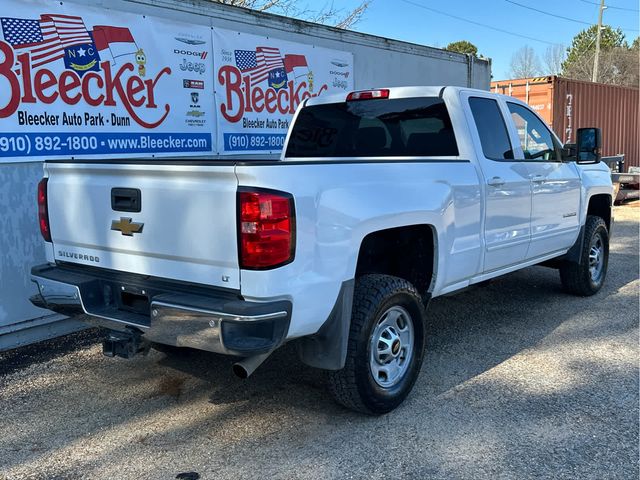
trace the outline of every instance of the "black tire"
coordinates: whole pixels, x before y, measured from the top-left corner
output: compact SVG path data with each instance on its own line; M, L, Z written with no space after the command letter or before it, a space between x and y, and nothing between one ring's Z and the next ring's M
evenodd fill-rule
M579 263L571 262L564 263L560 268L560 275L562 284L565 290L570 293L581 296L589 296L593 295L599 291L604 283L606 276L608 264L609 246L609 238L606 224L601 217L589 215L586 220L584 237L581 255L581 259ZM600 242L601 248L601 257L602 263L598 275L594 275L592 260L589 255L597 242Z
M377 415L387 413L400 405L410 392L419 374L423 359L425 347L425 311L420 295L411 283L403 279L385 275L372 274L363 276L356 280L346 362L344 368L329 374L329 389L338 402L348 408L359 412ZM412 343L412 353L405 366L398 367L400 372L394 384L388 387L382 387L374 377L370 361L372 362L372 335L380 330L380 326L391 310L407 312L412 325ZM403 353L406 345L402 344Z

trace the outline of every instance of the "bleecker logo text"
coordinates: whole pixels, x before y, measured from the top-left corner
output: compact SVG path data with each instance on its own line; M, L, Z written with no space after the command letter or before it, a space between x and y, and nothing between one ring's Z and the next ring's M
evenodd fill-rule
M12 70L16 59L10 44L0 41L0 52L5 59L0 64L0 79L4 78L9 82L11 93L8 103L0 108L0 118L5 118L15 114L21 103L30 104L38 103L53 104L57 99L68 105L75 105L82 101L93 107L104 106L116 107L120 103L137 124L146 128L155 128L163 122L170 110L169 104L164 104L164 112L158 120L150 122L144 121L135 110L142 107L149 109L158 109L154 93L155 86L162 76L171 74L171 68L165 67L152 79L143 80L137 75L129 75L135 70L132 63L125 63L116 72L112 71L110 61L100 62L103 73L92 71L86 72L81 78L75 71L65 70L58 77L50 70L42 68L32 72L29 53L23 53L17 56L20 74Z
M240 121L246 112L261 112L265 110L269 113L293 114L298 106L304 99L316 96L329 89L327 85L322 85L316 93L312 94L307 89L307 83L303 81L296 85L293 80L288 81L286 88L275 89L270 87L266 89L252 84L249 74L243 77L241 71L233 65L225 65L218 71L218 82L225 87L226 94L224 103L220 105L220 111L226 120L232 123Z

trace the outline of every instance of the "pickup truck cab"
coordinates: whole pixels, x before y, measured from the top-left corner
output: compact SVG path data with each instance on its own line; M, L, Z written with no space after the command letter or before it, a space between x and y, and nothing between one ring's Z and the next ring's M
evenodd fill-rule
M48 161L38 193L40 227L46 243L48 262L31 270L39 293L31 299L37 305L67 314L86 313L91 323L109 329L104 354L130 357L150 347L190 347L244 358L233 366L237 374L246 377L282 343L295 341L302 362L331 371L329 386L338 401L351 409L378 415L396 408L410 392L420 370L425 347L425 315L430 299L538 263L559 269L565 290L578 295L594 295L604 283L607 265L613 189L608 167L599 161L600 130L580 129L577 145L564 146L535 112L519 100L483 91L454 87L401 87L306 99L296 112L280 159L191 159Z

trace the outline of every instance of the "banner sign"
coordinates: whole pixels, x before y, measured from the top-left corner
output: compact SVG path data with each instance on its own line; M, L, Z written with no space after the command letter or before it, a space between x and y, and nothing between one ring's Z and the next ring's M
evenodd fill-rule
M145 157L170 154L193 155L215 152L214 138L211 28L73 4L35 0L3 0L0 16L0 162L88 156L100 158L106 156Z
M220 154L264 153L277 153L282 149L291 118L299 104L308 97L348 91L353 90L353 55L348 52L333 50L271 38L219 29L215 29L213 33L215 76L215 91L217 130L217 147Z

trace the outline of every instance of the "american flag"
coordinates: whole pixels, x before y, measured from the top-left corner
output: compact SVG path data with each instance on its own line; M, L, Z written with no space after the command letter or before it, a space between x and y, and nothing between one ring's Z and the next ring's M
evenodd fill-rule
M64 58L65 53L64 49L76 45L91 44L92 40L81 17L53 14L44 14L37 20L13 18L0 18L4 39L17 50L30 51L32 67L38 67L57 60Z
M267 79L270 71L280 68L284 69L284 65L278 48L266 47L257 47L255 51L247 50L235 50L236 66L244 73L249 73L251 81L253 84L259 83Z

